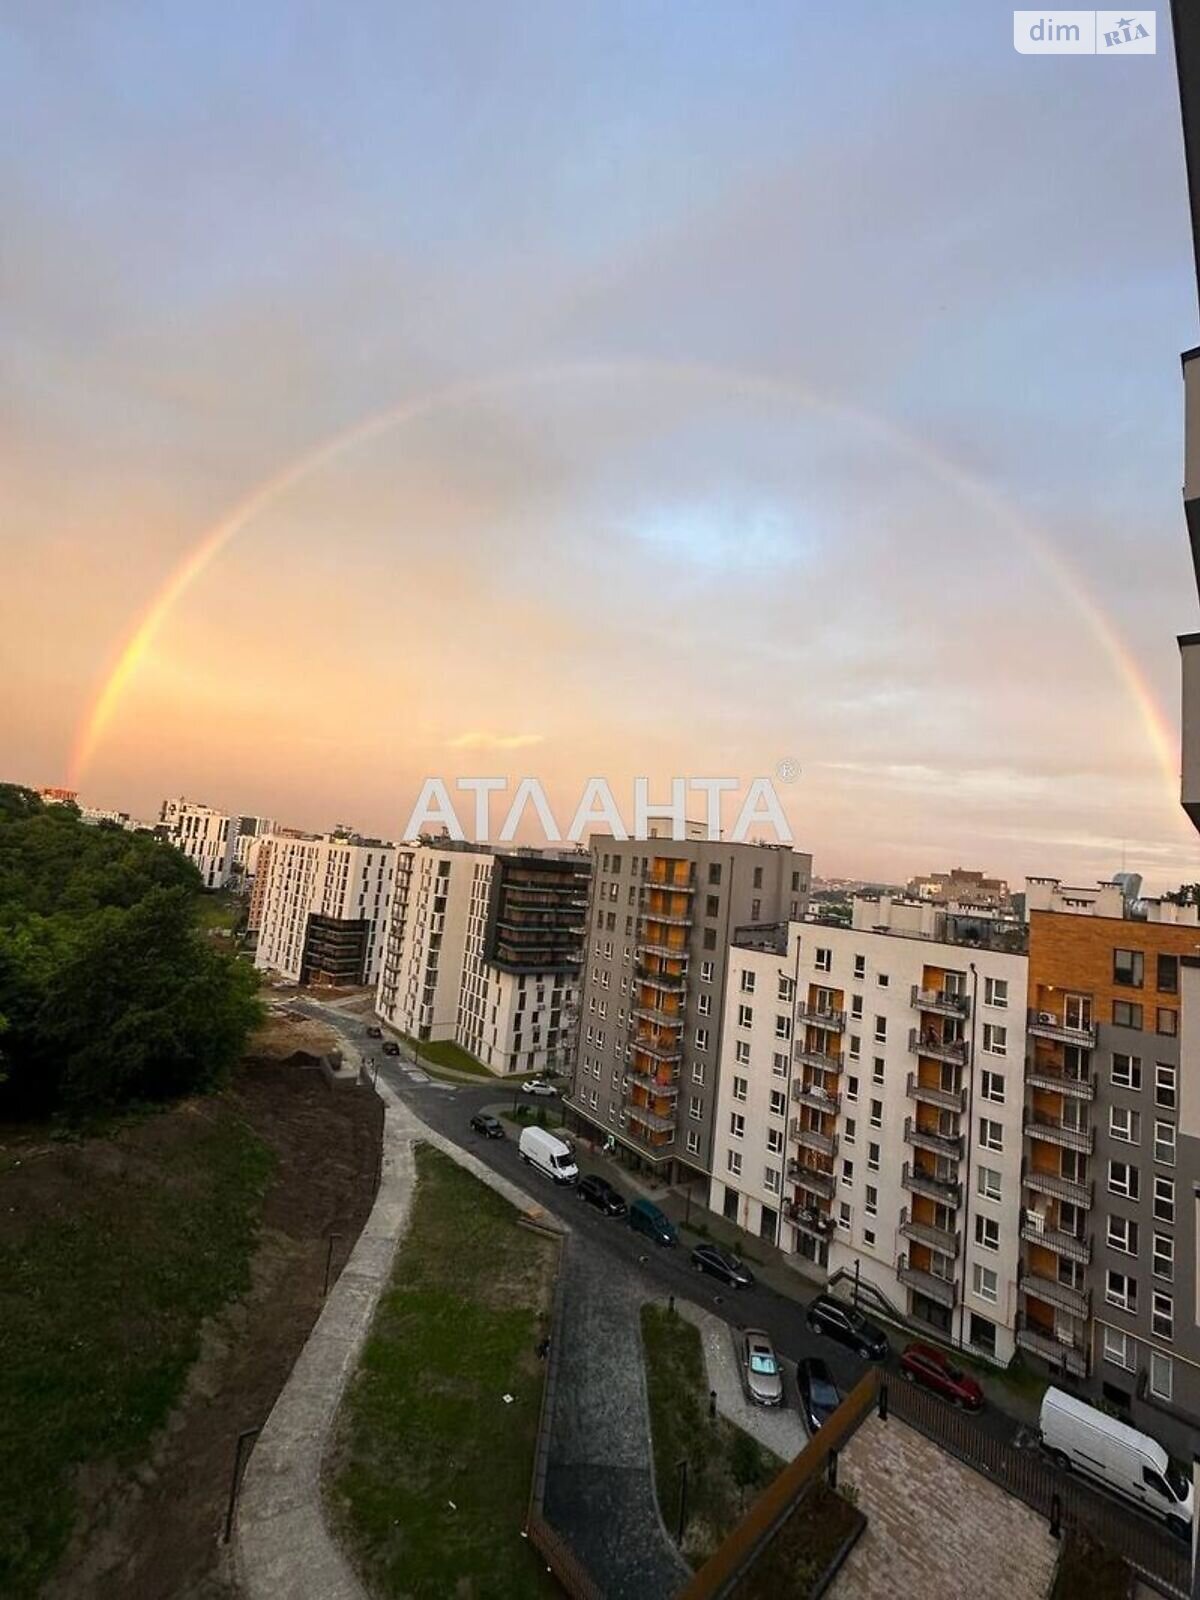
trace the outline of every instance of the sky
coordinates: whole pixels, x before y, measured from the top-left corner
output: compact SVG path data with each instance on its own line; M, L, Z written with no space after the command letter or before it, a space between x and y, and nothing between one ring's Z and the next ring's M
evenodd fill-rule
M1161 889L1200 875L1200 851L1178 807L1178 635L1199 625L1181 507L1181 352L1200 340L1173 59L1164 7L1157 56L1122 60L1017 55L1010 11L988 1L822 7L740 0L368 4L18 4L0 14L0 614L0 776L30 784L72 782L85 801L151 816L169 793L314 829L341 822L396 835L426 776L536 776L566 818L592 775L630 799L635 774L664 796L674 775L775 775L796 839L823 873L890 879L955 864L1089 881L1127 866Z

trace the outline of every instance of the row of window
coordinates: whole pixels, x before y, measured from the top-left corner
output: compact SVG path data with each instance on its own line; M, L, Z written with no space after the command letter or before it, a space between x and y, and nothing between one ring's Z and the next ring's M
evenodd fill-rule
M1104 1361L1125 1371L1137 1371L1137 1343L1129 1333L1104 1325L1103 1330L1102 1351ZM1149 1353L1148 1380L1150 1392L1159 1399L1169 1402L1173 1399L1173 1359L1162 1352L1151 1349Z

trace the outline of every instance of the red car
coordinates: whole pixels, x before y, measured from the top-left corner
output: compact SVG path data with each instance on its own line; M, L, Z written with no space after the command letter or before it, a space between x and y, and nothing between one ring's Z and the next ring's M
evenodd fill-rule
M907 1381L919 1383L939 1394L957 1406L970 1410L981 1410L984 1400L983 1391L975 1380L953 1365L946 1355L935 1347L914 1343L905 1348L900 1358L901 1373Z

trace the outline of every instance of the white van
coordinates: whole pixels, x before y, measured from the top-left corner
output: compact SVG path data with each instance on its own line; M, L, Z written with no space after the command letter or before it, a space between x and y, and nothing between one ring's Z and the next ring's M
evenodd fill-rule
M522 1130L519 1142L519 1152L522 1160L527 1164L532 1165L559 1184L572 1184L578 1180L578 1169L571 1148L563 1140L544 1128L529 1126Z
M1190 1535L1193 1515L1193 1482L1172 1463L1165 1449L1153 1438L1053 1386L1043 1396L1040 1421L1042 1444L1054 1461L1088 1475L1167 1523L1177 1533Z

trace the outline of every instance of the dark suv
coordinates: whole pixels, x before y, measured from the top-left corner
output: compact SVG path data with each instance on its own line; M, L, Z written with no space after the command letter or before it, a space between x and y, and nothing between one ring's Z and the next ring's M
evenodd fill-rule
M594 1206L606 1215L613 1216L625 1216L628 1208L625 1201L616 1189L604 1178L596 1174L588 1174L581 1177L576 1186L576 1193L579 1199Z
M889 1349L888 1342L882 1330L867 1320L856 1308L828 1295L820 1295L810 1303L806 1318L808 1329L821 1333L848 1347L864 1358L872 1361L886 1359Z

